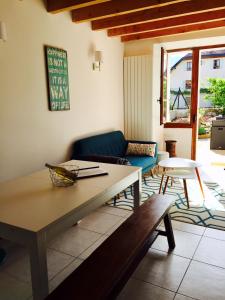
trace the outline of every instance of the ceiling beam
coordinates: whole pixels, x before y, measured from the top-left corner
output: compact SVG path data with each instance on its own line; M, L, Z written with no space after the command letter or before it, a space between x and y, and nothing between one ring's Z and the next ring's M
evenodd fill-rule
M160 37L165 36L173 35L203 30L209 29L213 29L221 27L225 27L225 20L219 20L221 21L216 21L205 23L182 26L181 26L169 29L165 29L153 31L141 33L128 35L122 36L121 39L122 42L126 42L136 40L147 39Z
M78 9L72 11L72 18L73 22L80 22L101 19L107 17L111 17L128 13L140 11L146 9L157 7L165 6L174 3L189 1L191 0L134 0L130 1L112 0L112 1L95 5L94 10L91 6Z
M69 11L73 9L80 8L88 6L90 6L104 2L112 1L110 0L47 0L47 11L53 13L57 13L65 11ZM93 7L92 8L93 10Z
M124 26L139 23L147 22L151 20L163 19L171 17L192 14L207 11L225 8L225 0L189 0L191 1L176 3L178 4L171 4L166 6L160 7L144 10L137 12L103 19L92 21L92 29L95 30L106 29L110 28Z
M219 10L206 12L195 14L188 15L172 18L160 20L133 25L121 27L116 28L108 29L108 36L118 36L130 34L156 30L169 28L184 25L189 25L199 23L225 19L225 9L221 9L223 10Z

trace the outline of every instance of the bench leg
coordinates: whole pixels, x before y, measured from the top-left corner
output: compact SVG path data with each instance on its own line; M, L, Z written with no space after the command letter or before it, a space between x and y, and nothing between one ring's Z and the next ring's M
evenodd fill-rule
M133 189L134 205L134 210L136 209L140 206L141 194L141 176L139 176L140 180L137 180L133 185Z
M164 220L165 230L169 246L169 249L172 250L175 248L175 241L172 227L171 220L169 214L167 214L166 216L165 214Z

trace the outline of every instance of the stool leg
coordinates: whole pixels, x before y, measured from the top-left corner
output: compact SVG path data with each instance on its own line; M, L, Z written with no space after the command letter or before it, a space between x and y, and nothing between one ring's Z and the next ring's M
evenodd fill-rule
M143 175L143 178L144 184L147 184L145 175Z
M159 190L159 195L161 193L162 185L163 184L164 174L162 174L162 176Z
M195 169L197 176L201 191L204 199L205 199L204 191L203 188L201 180L197 166Z
M159 165L157 165L156 170L157 176L159 176L159 175L160 171L159 173L160 168Z
M168 175L166 181L165 186L163 192L163 194L165 194L168 183L169 179L169 177Z
M175 242L172 226L170 216L169 214L166 214L164 218L164 222L166 234L169 246L169 249L172 250L175 248Z
M163 168L162 176L159 190L159 195L161 192L162 186L165 173L166 169L167 168Z
M154 173L152 168L150 171L150 173L152 178L154 178Z
M187 207L190 208L189 204L189 200L188 195L187 186L186 179L183 179L184 187L185 196L187 200Z

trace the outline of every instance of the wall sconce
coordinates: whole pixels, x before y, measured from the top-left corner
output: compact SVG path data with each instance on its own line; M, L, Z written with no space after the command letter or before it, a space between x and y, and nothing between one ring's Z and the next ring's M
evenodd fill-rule
M93 64L93 70L99 70L100 72L101 68L101 64L103 63L103 55L102 51L95 51L94 56L95 54L95 56Z
M7 39L7 37L6 26L4 22L0 21L0 40L6 41Z

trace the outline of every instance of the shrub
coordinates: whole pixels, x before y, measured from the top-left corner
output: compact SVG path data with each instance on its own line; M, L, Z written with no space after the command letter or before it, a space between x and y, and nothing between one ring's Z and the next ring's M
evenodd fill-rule
M198 131L199 136L200 135L202 135L206 134L206 129L204 127L200 127Z
M206 100L210 100L214 106L221 109L223 115L225 115L225 79L215 78L209 78L208 80L210 84L209 90L209 94L205 97Z

